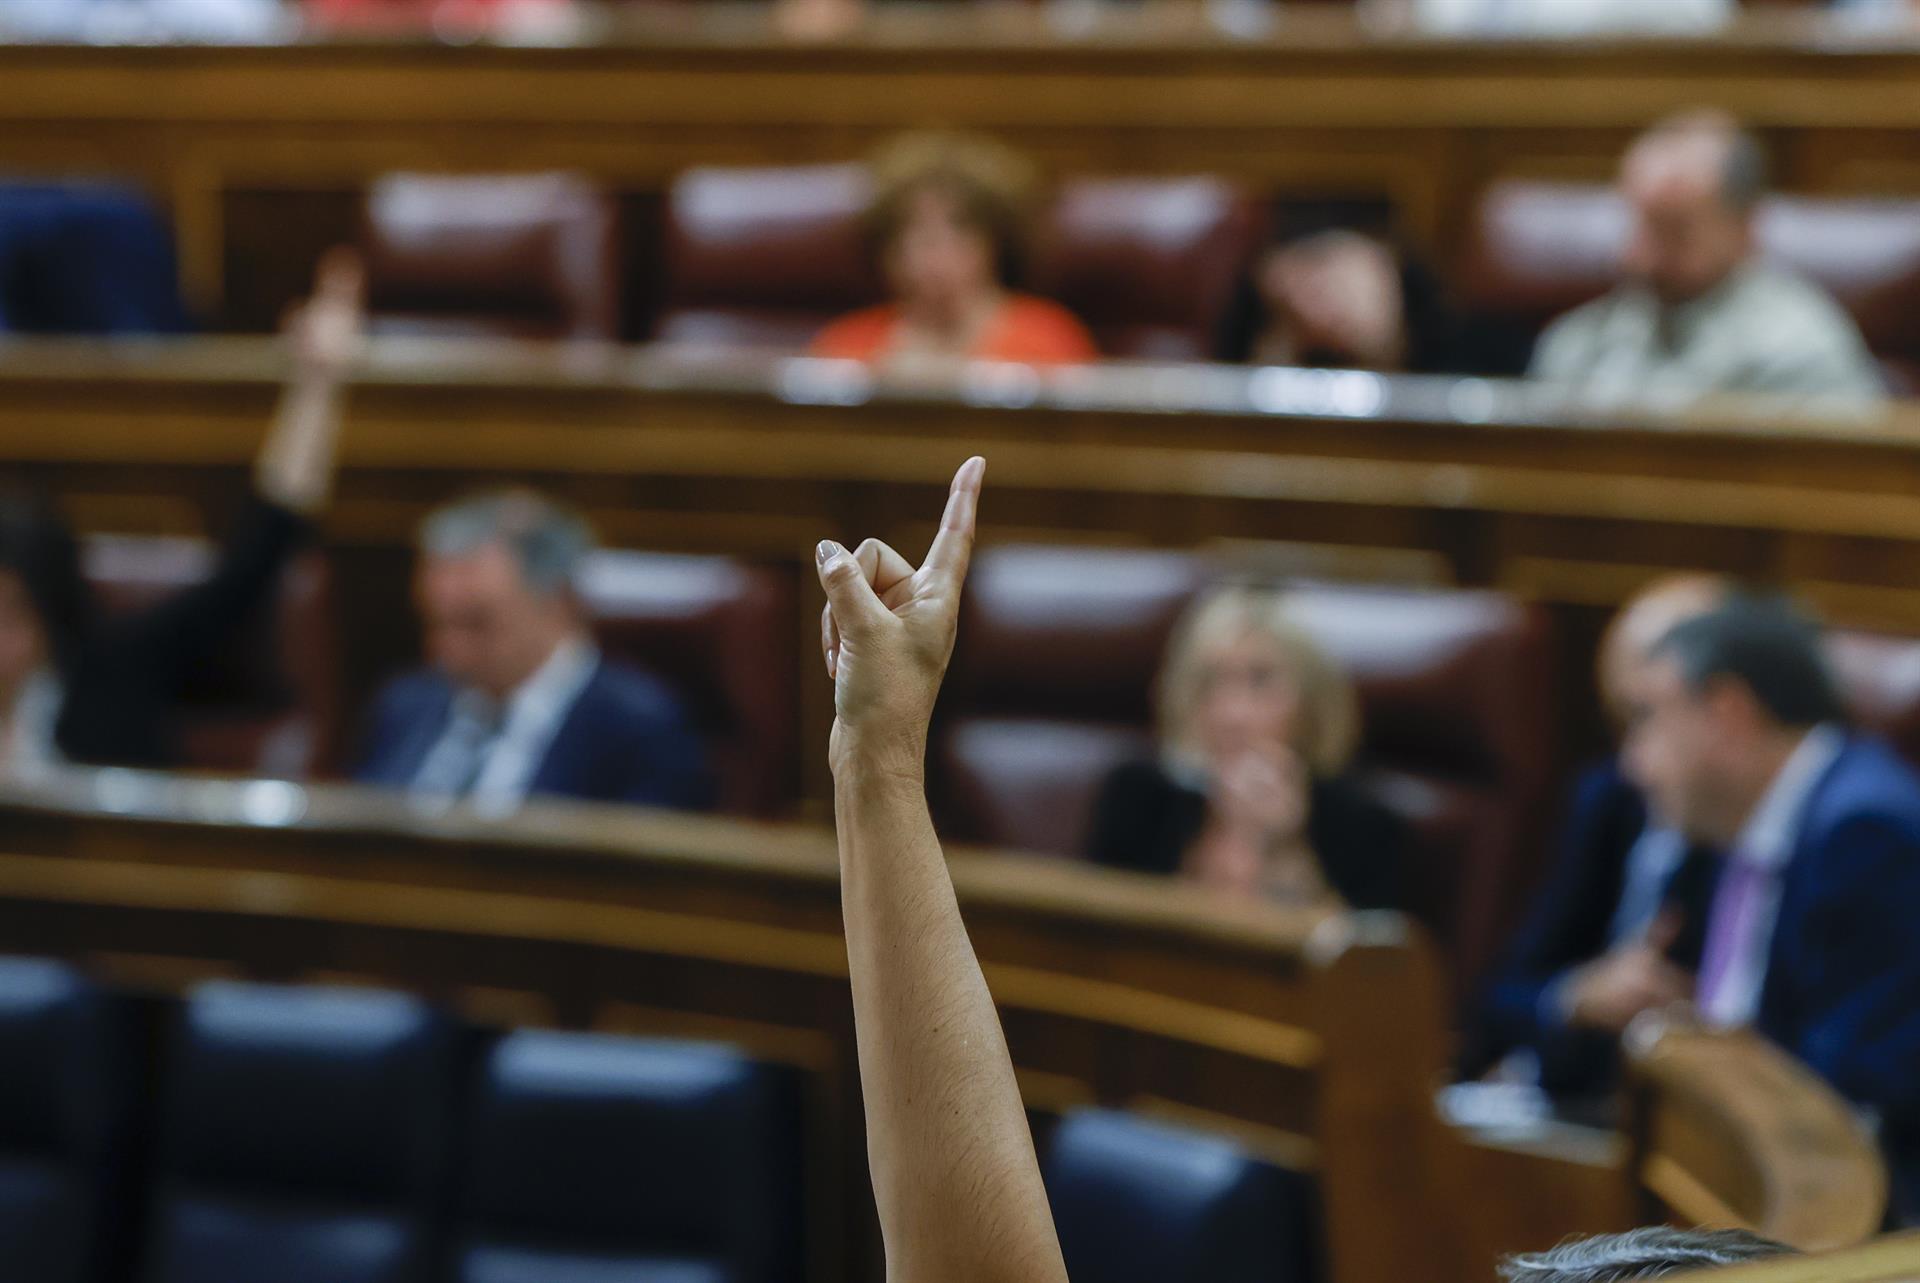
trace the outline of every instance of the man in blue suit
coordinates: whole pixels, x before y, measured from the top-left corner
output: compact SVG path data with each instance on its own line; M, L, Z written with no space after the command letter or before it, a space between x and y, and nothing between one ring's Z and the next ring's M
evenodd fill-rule
M593 541L583 520L533 493L514 491L471 498L432 514L423 526L416 594L430 668L392 682L376 700L357 779L396 788L428 803L468 802L484 812L505 813L533 795L692 809L710 805L711 793L702 742L674 694L653 677L604 659L592 640L573 584Z
M1726 853L1708 924L1694 1001L1713 1025L1753 1027L1789 1051L1874 1117L1906 1196L1920 1173L1920 779L1885 744L1846 732L1839 697L1822 658L1816 628L1780 602L1737 597L1711 612L1679 624L1658 644L1631 684L1624 764L1657 811L1690 837Z
M1650 813L1641 793L1612 759L1584 774L1574 793L1559 856L1527 918L1470 1014L1460 1068L1464 1077L1480 1077L1492 1070L1501 1080L1535 1082L1559 1097L1585 1098L1605 1095L1617 1074L1619 1035L1642 1011L1689 999L1704 944L1707 913L1721 863L1714 854ZM1617 616L1602 642L1597 673L1603 700L1621 722L1632 675L1677 623L1712 610L1726 599L1731 587L1717 576L1687 575L1660 580L1637 594Z

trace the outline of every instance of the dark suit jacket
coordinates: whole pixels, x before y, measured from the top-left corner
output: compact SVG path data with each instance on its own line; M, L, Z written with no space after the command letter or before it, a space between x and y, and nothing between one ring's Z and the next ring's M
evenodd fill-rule
M1141 872L1172 874L1179 870L1186 851L1205 825L1206 797L1172 779L1158 763L1140 762L1121 766L1108 775L1098 796L1086 851L1090 859L1109 866ZM1330 885L1355 909L1401 908L1401 875L1406 833L1399 819L1348 781L1335 779L1313 782L1307 835Z
M1758 1022L1760 1031L1819 1073L1850 1099L1879 1113L1898 1188L1909 1196L1920 1188L1920 778L1886 745L1870 738L1852 739L1809 798L1796 848L1784 876Z
M1576 787L1558 862L1496 972L1471 1011L1460 1069L1464 1077L1477 1077L1513 1050L1529 1047L1540 1056L1543 1086L1560 1094L1588 1094L1606 1089L1618 1061L1615 1040L1605 1034L1567 1029L1540 1018L1546 990L1569 970L1601 956L1608 949L1610 928L1625 891L1629 855L1647 827L1647 812L1642 796L1611 761L1585 772ZM1664 909L1681 915L1683 931L1668 955L1685 970L1697 971L1720 865L1713 852L1699 846L1689 851L1667 884Z
M602 660L565 718L531 782L529 793L602 802L701 810L713 804L704 745L678 699L662 682L640 671ZM422 671L397 678L377 697L355 778L365 783L405 789L412 783L428 753L446 730L456 692L452 683L435 671Z
M215 570L205 581L176 594L149 611L96 623L82 638L61 675L66 692L55 727L55 743L70 761L83 764L162 768L178 765L176 710L181 689L194 666L205 661L271 597L284 567L311 533L309 523L296 513L264 502L253 503L223 549Z

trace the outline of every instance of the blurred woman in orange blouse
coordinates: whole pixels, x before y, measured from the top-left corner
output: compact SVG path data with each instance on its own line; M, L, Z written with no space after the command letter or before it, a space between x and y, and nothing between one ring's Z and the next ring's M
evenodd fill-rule
M894 301L840 318L822 331L813 344L814 355L893 365L946 360L998 360L1046 365L1097 360L1097 348L1082 323L1056 303L1014 291L1024 266L1030 212L1038 186L1033 166L1016 152L990 140L954 134L912 134L896 140L873 158L874 195L865 218L868 244Z

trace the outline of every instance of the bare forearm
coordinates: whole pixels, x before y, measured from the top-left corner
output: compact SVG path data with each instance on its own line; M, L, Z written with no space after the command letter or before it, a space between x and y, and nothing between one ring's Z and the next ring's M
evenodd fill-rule
M256 466L255 487L262 498L309 516L324 507L330 497L344 398L340 383L330 378L303 376L290 383L282 394Z
M892 1280L908 1283L1063 1283L1065 1275L1023 1110L996 1011L966 933L917 772L849 769L840 771L836 794L847 937L868 1127L869 1154Z

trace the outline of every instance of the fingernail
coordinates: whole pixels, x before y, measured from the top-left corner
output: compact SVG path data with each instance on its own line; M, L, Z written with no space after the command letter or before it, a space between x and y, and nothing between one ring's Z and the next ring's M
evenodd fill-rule
M816 549L816 555L818 563L823 565L841 550L836 542L829 540L819 542Z

